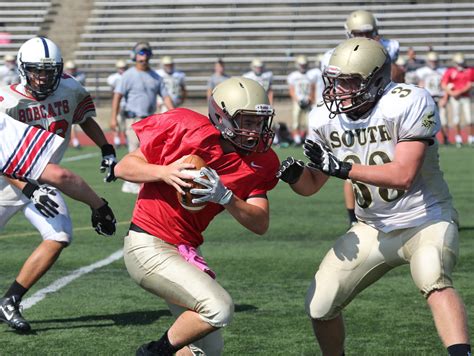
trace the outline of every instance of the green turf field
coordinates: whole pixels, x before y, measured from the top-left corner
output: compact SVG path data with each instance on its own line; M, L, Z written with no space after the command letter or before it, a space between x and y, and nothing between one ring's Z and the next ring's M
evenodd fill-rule
M347 223L342 194L342 182L332 178L317 196L303 198L292 193L286 184L281 183L270 193L271 207L271 228L265 236L253 236L224 213L215 220L205 234L206 242L202 249L210 265L217 273L219 281L233 296L236 307L234 322L223 330L226 344L224 355L319 355L304 308L306 290L318 264L334 239L345 231ZM133 355L140 344L158 338L173 322L164 302L133 284L121 260L83 276L23 312L35 331L27 335L16 334L4 324L0 324L0 355ZM346 310L347 338L346 355L446 355L438 338L425 302L410 279L408 266L403 266L391 272L376 284L361 294ZM98 192L109 200L119 222L117 235L112 238L99 237L90 227L90 209L84 205L68 201L75 228L74 244L65 250L56 264L25 297L26 298L72 271L105 258L121 248L134 202L134 195L120 193L121 183L105 184L98 172L99 157L66 163L67 167L82 175ZM472 200L474 191L474 149L443 148L440 153L442 166L461 219L461 254L454 276L455 283L467 306L472 325L474 325L474 217ZM2 295L15 277L24 260L39 243L37 234L20 213L12 219L0 236L0 291ZM277 151L281 158L291 155L302 156L300 149L282 149ZM80 151L70 151L67 157L96 151L89 147Z

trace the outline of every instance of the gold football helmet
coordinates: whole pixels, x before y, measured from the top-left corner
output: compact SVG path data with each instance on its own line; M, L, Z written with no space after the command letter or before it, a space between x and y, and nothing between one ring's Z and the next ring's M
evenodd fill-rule
M391 63L390 58L383 46L377 41L371 39L355 37L347 40L336 47L323 74L323 78L326 86L323 95L324 102L333 117L342 113L348 114L353 119L357 118L371 110L383 93L385 88L391 81Z
M222 137L230 142L239 149L248 152L264 152L268 150L273 140L274 133L271 129L274 110L270 104L268 97L263 87L255 81L247 78L239 77L233 77L226 80L215 87L209 100L209 117L214 126L221 132Z
M374 38L378 33L377 23L375 18L373 14L367 11L363 10L358 10L351 13L346 20L344 27L348 38L355 37L363 37Z

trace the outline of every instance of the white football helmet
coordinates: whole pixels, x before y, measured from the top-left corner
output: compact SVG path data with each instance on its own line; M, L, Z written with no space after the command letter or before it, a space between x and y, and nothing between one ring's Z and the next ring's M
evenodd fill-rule
M48 39L43 37L35 37L25 42L19 49L17 57L17 62L18 70L20 75L21 83L37 100L43 100L54 92L58 88L63 70L63 61L59 47L55 43Z

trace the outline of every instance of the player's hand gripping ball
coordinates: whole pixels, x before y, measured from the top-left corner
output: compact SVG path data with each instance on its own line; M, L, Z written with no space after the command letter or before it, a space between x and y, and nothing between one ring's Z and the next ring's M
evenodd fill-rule
M185 181L193 185L189 188L183 188L186 194L184 196L177 191L177 197L180 204L186 209L191 212L197 212L203 209L207 204L207 202L197 203L192 203L192 199L195 198L201 197L190 193L190 190L194 188L200 188L198 189L206 188L199 184L193 181L193 179L200 176L200 169L207 166L206 162L200 157L196 155L189 155L184 159L183 163L191 163L195 165L195 169L181 171L194 178L188 180L187 178Z

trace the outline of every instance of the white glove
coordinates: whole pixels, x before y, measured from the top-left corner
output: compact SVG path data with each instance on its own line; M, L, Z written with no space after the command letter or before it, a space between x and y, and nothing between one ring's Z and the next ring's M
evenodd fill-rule
M217 172L213 169L208 167L205 167L200 169L200 176L193 179L193 181L205 187L204 189L192 188L189 193L196 195L202 195L202 197L192 199L192 203L197 204L195 203L212 202L217 203L221 205L229 204L233 196L233 192L229 189L223 185Z
M59 204L54 200L58 196L54 187L44 185L38 186L28 182L22 191L33 203L36 208L41 214L47 218L52 218L59 214L58 207L59 209Z

